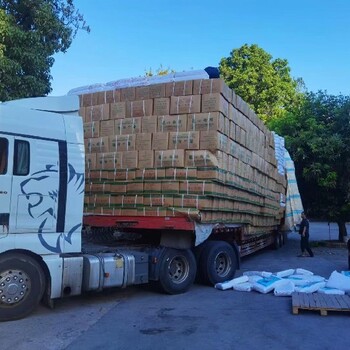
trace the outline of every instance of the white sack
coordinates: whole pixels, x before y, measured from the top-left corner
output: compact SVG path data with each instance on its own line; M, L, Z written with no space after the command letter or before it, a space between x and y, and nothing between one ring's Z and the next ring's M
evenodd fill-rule
M236 284L233 286L233 290L238 291L246 292L250 292L253 288L251 287L253 287L252 283L248 282L244 282L246 283L242 283Z
M295 272L296 274L307 275L313 275L314 273L308 270L300 268L297 268Z
M280 271L274 274L278 277L283 278L281 277L286 277L294 274L295 270L293 269L289 269L281 271Z
M323 288L326 286L326 282L320 282L316 283L311 283L307 285L303 286L296 286L295 289L296 292L307 293L313 293L317 291L321 288Z
M242 276L231 280L220 283L215 284L215 288L221 290L226 290L231 288L236 284L237 284L241 283L246 282L249 280L248 276Z
M276 276L272 276L270 277L264 278L257 281L253 283L253 289L261 293L265 294L270 292L279 284L282 279Z
M316 292L323 294L339 295L343 295L346 293L343 291L335 288L323 287L325 288L321 288Z
M274 291L274 295L277 296L291 296L291 294L295 291L295 287L293 282L289 281L283 281L283 284L282 282L275 287Z
M336 271L333 271L326 285L326 286L330 288L334 288L342 290L346 292L350 292L350 277Z
M257 275L262 277L267 278L272 276L272 272L260 271L247 271L243 273L243 275L248 276Z

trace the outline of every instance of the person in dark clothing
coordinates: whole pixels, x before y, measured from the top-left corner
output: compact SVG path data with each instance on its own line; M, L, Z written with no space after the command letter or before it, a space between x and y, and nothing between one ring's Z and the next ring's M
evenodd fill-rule
M300 236L301 234L301 254L297 256L302 257L306 257L305 251L307 251L310 257L313 257L314 255L309 245L309 222L304 212L302 212L301 215L302 220L300 224L299 231Z

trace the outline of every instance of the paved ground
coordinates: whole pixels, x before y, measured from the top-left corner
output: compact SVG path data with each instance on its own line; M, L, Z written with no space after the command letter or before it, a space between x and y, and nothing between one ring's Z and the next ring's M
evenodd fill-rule
M304 311L297 315L292 315L291 297L275 297L272 293L265 295L253 292L218 291L211 287L195 285L187 294L171 296L156 293L149 287L137 287L57 301L56 310L49 310L41 306L36 313L23 320L0 324L0 349L33 350L114 349L118 350L131 349L163 349L219 350L246 349L316 349L348 349L350 341L348 329L350 313L330 313L325 317L316 312ZM315 258L296 258L299 251L299 235L291 232L287 245L278 250L266 250L243 259L241 269L236 273L239 277L244 271L255 270L275 271L301 267L328 278L333 270L347 270L347 250L339 248L315 247ZM329 240L328 224L311 222L311 235L314 240ZM336 239L336 226L331 224L331 231L332 239Z

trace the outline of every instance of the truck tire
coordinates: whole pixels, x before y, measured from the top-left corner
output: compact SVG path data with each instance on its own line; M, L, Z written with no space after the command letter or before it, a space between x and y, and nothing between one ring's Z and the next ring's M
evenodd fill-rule
M233 279L238 266L236 253L233 247L229 243L222 241L207 241L200 257L200 263L198 269L199 277L202 282L206 284L214 285L218 283Z
M45 288L45 276L41 267L37 261L31 257L21 253L9 253L0 257L0 321L8 321L22 318L33 312L38 305L43 296Z
M162 256L160 263L159 284L162 291L168 294L178 294L186 292L190 288L194 281L196 274L196 263L195 258L191 250L177 250L179 249L166 248Z

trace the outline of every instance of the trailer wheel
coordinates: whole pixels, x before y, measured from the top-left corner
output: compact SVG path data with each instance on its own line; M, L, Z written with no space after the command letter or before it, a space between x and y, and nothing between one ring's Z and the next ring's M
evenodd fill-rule
M45 277L42 269L36 260L24 254L18 253L14 253L12 254L6 254L0 257L0 321L6 321L20 319L32 313L39 303L42 298L45 288Z
M205 243L205 246L200 257L200 264L198 268L198 271L200 279L203 283L208 284L214 285L218 283L233 279L237 268L237 257L235 252L233 248L229 243L222 241L209 241Z
M191 250L182 250L166 248L161 260L160 265L159 284L161 288L165 293L172 294L178 294L186 292L190 287L193 283L196 275L196 262L193 254Z

